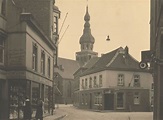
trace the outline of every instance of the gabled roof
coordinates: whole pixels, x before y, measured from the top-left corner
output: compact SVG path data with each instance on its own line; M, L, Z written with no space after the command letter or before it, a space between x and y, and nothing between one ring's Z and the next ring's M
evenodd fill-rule
M87 68L91 68L99 59L99 57L94 57L92 58L82 67Z
M100 59L90 68L85 71L81 76L82 76L98 72L105 70L115 70L132 71L141 71L143 70L139 69L139 62L131 56L128 52L128 48L127 46L124 50L122 47L119 47L119 48L108 53L102 55Z
M81 74L78 72L82 72L92 67L99 59L99 57L94 57L92 58L83 66L78 69L74 74L75 75L79 74L77 73Z
M60 58L59 56L58 61L58 67L57 69L56 67L54 72L58 72L61 76L62 78L67 79L74 79L74 78L73 74L77 71L75 70L78 70L80 66L79 65L77 61L69 59L64 58Z

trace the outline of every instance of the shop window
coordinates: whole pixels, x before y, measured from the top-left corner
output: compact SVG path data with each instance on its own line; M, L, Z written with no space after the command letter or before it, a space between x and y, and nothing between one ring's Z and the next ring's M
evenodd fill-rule
M34 43L33 48L32 61L32 69L35 71L37 71L37 45L35 44Z
M45 75L45 52L43 50L41 53L41 73Z
M118 86L124 86L124 75L123 74L119 74L118 77Z
M140 76L138 75L134 75L134 87L140 87Z
M117 108L119 109L124 108L124 93L120 92L118 93L117 94Z
M89 84L89 88L92 88L92 77L90 77Z
M45 86L45 90L44 99L44 111L45 113L49 113L50 111L50 87L49 86Z
M88 96L89 95L85 94L85 105L89 104L88 103Z
M10 96L9 94L10 100L10 113L9 118L12 119L22 119L23 117L23 109L24 103L26 96L26 92L24 88L25 88L25 85L24 87L22 83L21 87L19 82L19 86L17 82L12 82L14 83L11 83L10 87L9 91L10 89Z
M82 97L81 100L81 104L84 104L84 94L82 94L81 97Z
M100 93L95 93L95 95L94 104L97 105L102 104L102 94Z
M0 64L4 63L4 40L2 39L0 39Z
M100 75L99 78L99 86L102 87L102 75Z
M40 98L40 87L39 83L32 82L32 105L36 106L37 104L38 99Z
M140 96L139 92L135 92L134 95L134 104L140 104Z
M48 74L48 77L50 77L51 73L50 65L51 66L50 62L51 62L50 57L49 56L48 61L48 72L47 70Z

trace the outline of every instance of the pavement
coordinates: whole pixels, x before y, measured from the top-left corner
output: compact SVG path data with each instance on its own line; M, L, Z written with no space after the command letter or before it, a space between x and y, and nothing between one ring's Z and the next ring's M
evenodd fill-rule
M52 115L51 115L44 117L44 120L59 120L67 115L67 114L59 109L59 107L64 107L64 105L60 105L55 107L57 108L54 110L54 114Z

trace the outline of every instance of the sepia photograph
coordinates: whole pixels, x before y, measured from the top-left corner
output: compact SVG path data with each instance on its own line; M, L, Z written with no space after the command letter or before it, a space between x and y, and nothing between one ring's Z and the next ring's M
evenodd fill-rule
M0 0L0 120L163 120L163 99L161 86L163 86L163 52L163 0Z

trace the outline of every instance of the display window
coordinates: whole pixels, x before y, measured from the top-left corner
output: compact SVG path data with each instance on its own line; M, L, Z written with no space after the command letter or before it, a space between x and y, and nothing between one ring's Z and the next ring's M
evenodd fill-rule
M17 82L14 82L10 83L9 91L10 93L10 97L9 95L10 99L10 107L9 111L10 113L9 118L12 119L23 119L23 109L24 103L26 96L26 88L25 90L26 83L15 81Z
M44 100L44 107L45 113L49 113L50 111L50 87L49 86L45 86L45 93L44 97L45 95Z

